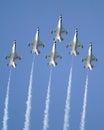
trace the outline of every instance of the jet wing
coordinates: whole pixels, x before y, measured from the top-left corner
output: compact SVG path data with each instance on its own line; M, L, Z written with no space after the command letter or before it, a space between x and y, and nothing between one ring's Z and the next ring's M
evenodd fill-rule
M72 47L73 43L73 42L70 43L66 45L68 46L66 46L67 48Z
M42 43L40 40L38 46L41 47L41 46L44 47L43 41Z
M11 58L11 54L10 54L6 56L5 59L10 59Z
M78 41L77 47L82 48L83 48L83 45Z
M97 58L93 55L92 54L91 60L93 61L97 61Z
M61 59L63 57L56 52L55 54L55 58L57 58Z
M14 59L15 59L21 60L21 57L17 55L19 54L16 53Z
M86 57L82 59L82 63L83 62L88 60L88 56L86 56Z
M34 46L34 40L33 42L31 42L27 45L30 46Z
M62 27L61 33L65 34L69 33Z
M47 55L46 56L45 58L51 58L52 56L52 52Z
M56 34L57 32L57 27L55 30L54 28L51 32L51 34Z

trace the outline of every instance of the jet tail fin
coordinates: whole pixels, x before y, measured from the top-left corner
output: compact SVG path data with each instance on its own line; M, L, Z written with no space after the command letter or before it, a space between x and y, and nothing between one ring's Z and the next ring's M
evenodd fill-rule
M8 68L9 67L13 66L11 67L16 68L16 63L14 62L11 64L7 64Z
M77 51L73 51L73 50L70 52L68 53L75 56L79 54L79 52Z
M62 37L63 36L58 35L54 38L53 39L55 42L58 41L60 42L64 40Z
M57 62L54 62L54 63L50 61L50 62L47 64L51 66L51 64L54 68L57 64Z
M90 65L87 64L83 67L90 70L94 69L93 68L93 65L92 64Z
M40 54L40 51L38 50L34 51L34 49L30 51L30 53L38 55Z

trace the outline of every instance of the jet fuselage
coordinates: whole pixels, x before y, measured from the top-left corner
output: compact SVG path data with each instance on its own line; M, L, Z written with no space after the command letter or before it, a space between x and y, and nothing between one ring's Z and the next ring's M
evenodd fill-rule
M50 64L54 66L55 68L56 64L55 59L56 47L56 43L54 43L52 49L52 54L51 59L49 63Z
M78 38L78 31L76 29L75 32L73 40L72 49L72 53L76 56L78 52L77 51Z
M88 50L88 54L87 65L90 70L92 70L92 66L93 67L91 63L92 59L92 45L91 43Z
M57 34L55 40L57 40L61 42L62 40L61 36L62 24L62 16L59 17L59 18L57 30Z
M15 40L12 47L12 51L11 54L10 61L8 65L9 66L13 66L15 68L16 67L15 60L16 47L16 41Z
M34 44L32 52L37 54L38 56L39 54L38 46L39 40L39 28L38 26L37 31L35 37Z

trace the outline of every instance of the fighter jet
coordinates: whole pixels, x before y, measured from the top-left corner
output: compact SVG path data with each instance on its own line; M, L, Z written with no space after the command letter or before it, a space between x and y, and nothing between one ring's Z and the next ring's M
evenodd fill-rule
M76 55L75 56L79 54L79 51L78 53L77 48L83 48L83 45L79 42L78 37L78 29L76 27L74 37L72 42L66 45L68 46L66 46L67 48L71 47L72 48L71 52L68 52L72 55Z
M55 60L57 58L61 59L62 58L56 51L56 42L54 41L51 53L50 52L47 56L46 54L46 58L50 58L50 63L49 61L48 65L52 65L54 68L57 64Z
M57 40L61 42L62 40L63 42L63 37L62 39L61 34L67 34L68 32L63 28L62 23L62 15L60 15L59 18L58 24L56 28L57 29L52 30L51 33L52 34L56 34L56 37L54 39L56 42Z
M28 46L32 46L33 48L31 52L33 54L39 55L40 53L39 49L37 48L40 47L44 47L44 45L40 40L39 35L39 31L40 31L38 26L36 33L34 41L32 41L32 42L28 44Z
M84 68L88 68L89 70L93 70L91 69L93 68L92 61L97 61L97 59L92 53L92 43L90 43L88 51L88 55L84 58L83 57L82 62L86 61L87 63L84 67Z
M15 60L19 59L20 61L21 59L20 55L19 57L18 54L16 52L16 40L14 40L13 43L12 50L10 54L5 57L5 59L10 59L9 65L8 63L7 66L11 66L15 68L16 68L16 65Z

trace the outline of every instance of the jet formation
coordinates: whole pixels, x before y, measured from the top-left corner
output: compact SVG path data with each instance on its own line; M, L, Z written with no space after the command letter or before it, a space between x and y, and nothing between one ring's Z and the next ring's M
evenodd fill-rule
M56 28L51 31L51 34L55 34L55 38L53 40L53 44L51 52L48 54L47 54L45 58L50 58L50 60L48 64L49 65L55 67L57 64L56 60L57 58L62 59L62 56L59 54L58 53L56 49L56 44L57 46L56 42L58 41L61 42L63 41L62 34L68 34L67 30L65 29L64 28L62 24L62 15L60 15L59 18L58 23ZM83 48L83 47L82 43L79 42L78 35L78 27L77 29L76 27L75 32L72 42L68 43L66 46L66 48L72 48L70 52L68 53L71 55L77 56L79 54L78 49L79 48ZM33 54L39 55L40 53L39 47L43 47L43 49L45 45L44 44L40 39L40 30L38 26L37 29L35 37L33 41L28 43L29 48L30 47L33 47L31 51L32 55ZM13 43L12 50L10 54L5 57L6 59L10 59L9 63L6 65L8 66L16 68L16 65L15 60L19 59L20 61L21 59L20 55L19 57L16 51L16 40L14 40ZM89 69L89 70L93 70L91 69L93 68L92 61L96 61L98 60L92 53L92 44L91 42L88 49L88 53L86 57L82 59L82 62L86 61L86 65L83 67Z

